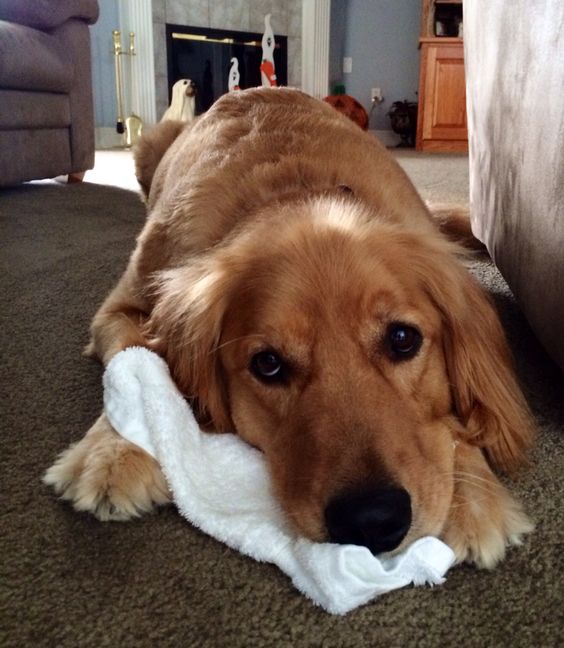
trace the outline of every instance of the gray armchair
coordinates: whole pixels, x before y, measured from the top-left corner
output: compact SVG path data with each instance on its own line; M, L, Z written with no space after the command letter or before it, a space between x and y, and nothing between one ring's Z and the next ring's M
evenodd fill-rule
M98 18L98 5L96 0L0 0L0 186L7 186L30 180L69 174L79 174L93 167L94 160L94 131L89 24L93 24Z

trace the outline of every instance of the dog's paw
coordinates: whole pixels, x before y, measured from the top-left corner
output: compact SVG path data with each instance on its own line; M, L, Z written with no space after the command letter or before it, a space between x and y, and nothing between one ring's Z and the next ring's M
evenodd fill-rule
M63 499L70 501L76 510L90 512L102 521L124 521L150 511L156 506L171 502L171 496L163 474L157 462L143 450L122 438L113 429L103 414L81 441L70 446L46 472L43 481L54 488Z
M533 530L534 526L523 510L521 506L505 489L501 484L495 484L495 493L491 492L487 496L474 494L474 499L467 499L455 496L448 521L442 536L443 541L452 548L456 556L457 562L470 562L481 568L491 569L504 557L508 546L521 544L523 536Z
M493 473L480 449L460 442L456 447L454 479L454 495L446 524L440 538L454 550L458 562L471 562L482 568L492 569L505 555L506 548L511 545L521 544L523 535L533 530L533 525L519 504Z

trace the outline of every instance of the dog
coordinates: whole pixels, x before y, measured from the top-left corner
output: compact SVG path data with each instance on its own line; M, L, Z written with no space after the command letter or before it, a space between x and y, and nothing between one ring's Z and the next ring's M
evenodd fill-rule
M452 547L458 559L491 569L532 527L527 515L493 472L510 472L524 464L534 436L529 410L515 378L502 326L488 299L466 270L459 246L447 238L394 158L373 138L328 105L296 90L261 88L226 94L191 125L165 120L141 140L136 153L137 176L147 203L148 218L124 274L93 319L88 353L106 363L121 350L134 345L151 348L167 361L176 384L192 405L200 423L214 433L233 432L264 453L277 499L295 531L313 540L364 545L376 554L398 552L419 537L434 534ZM103 413L83 439L66 450L48 471L44 480L80 511L90 511L101 520L126 520L170 501L170 493L156 460L117 435Z

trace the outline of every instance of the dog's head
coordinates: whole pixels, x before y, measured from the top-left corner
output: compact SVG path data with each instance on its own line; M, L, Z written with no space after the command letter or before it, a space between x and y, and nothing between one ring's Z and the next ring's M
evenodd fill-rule
M352 201L321 199L286 206L275 220L265 214L256 226L187 267L164 272L159 279L159 296L150 323L157 349L165 356L180 388L194 400L200 421L220 431L232 430L265 453L278 499L295 527L310 538L367 545L375 553L396 549L425 534L439 535L451 506L456 441L479 445L493 466L508 470L520 462L531 438L527 410L512 372L502 328L489 302L456 258L453 246L429 228L408 232L366 213Z

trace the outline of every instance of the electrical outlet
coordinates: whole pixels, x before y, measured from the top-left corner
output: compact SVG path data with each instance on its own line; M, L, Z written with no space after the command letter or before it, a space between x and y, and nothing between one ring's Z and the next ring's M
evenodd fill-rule
M347 74L352 73L352 57L344 57L343 60L343 73Z
M375 87L371 89L371 101L374 103L381 103L384 99L383 97L381 88L377 87Z

